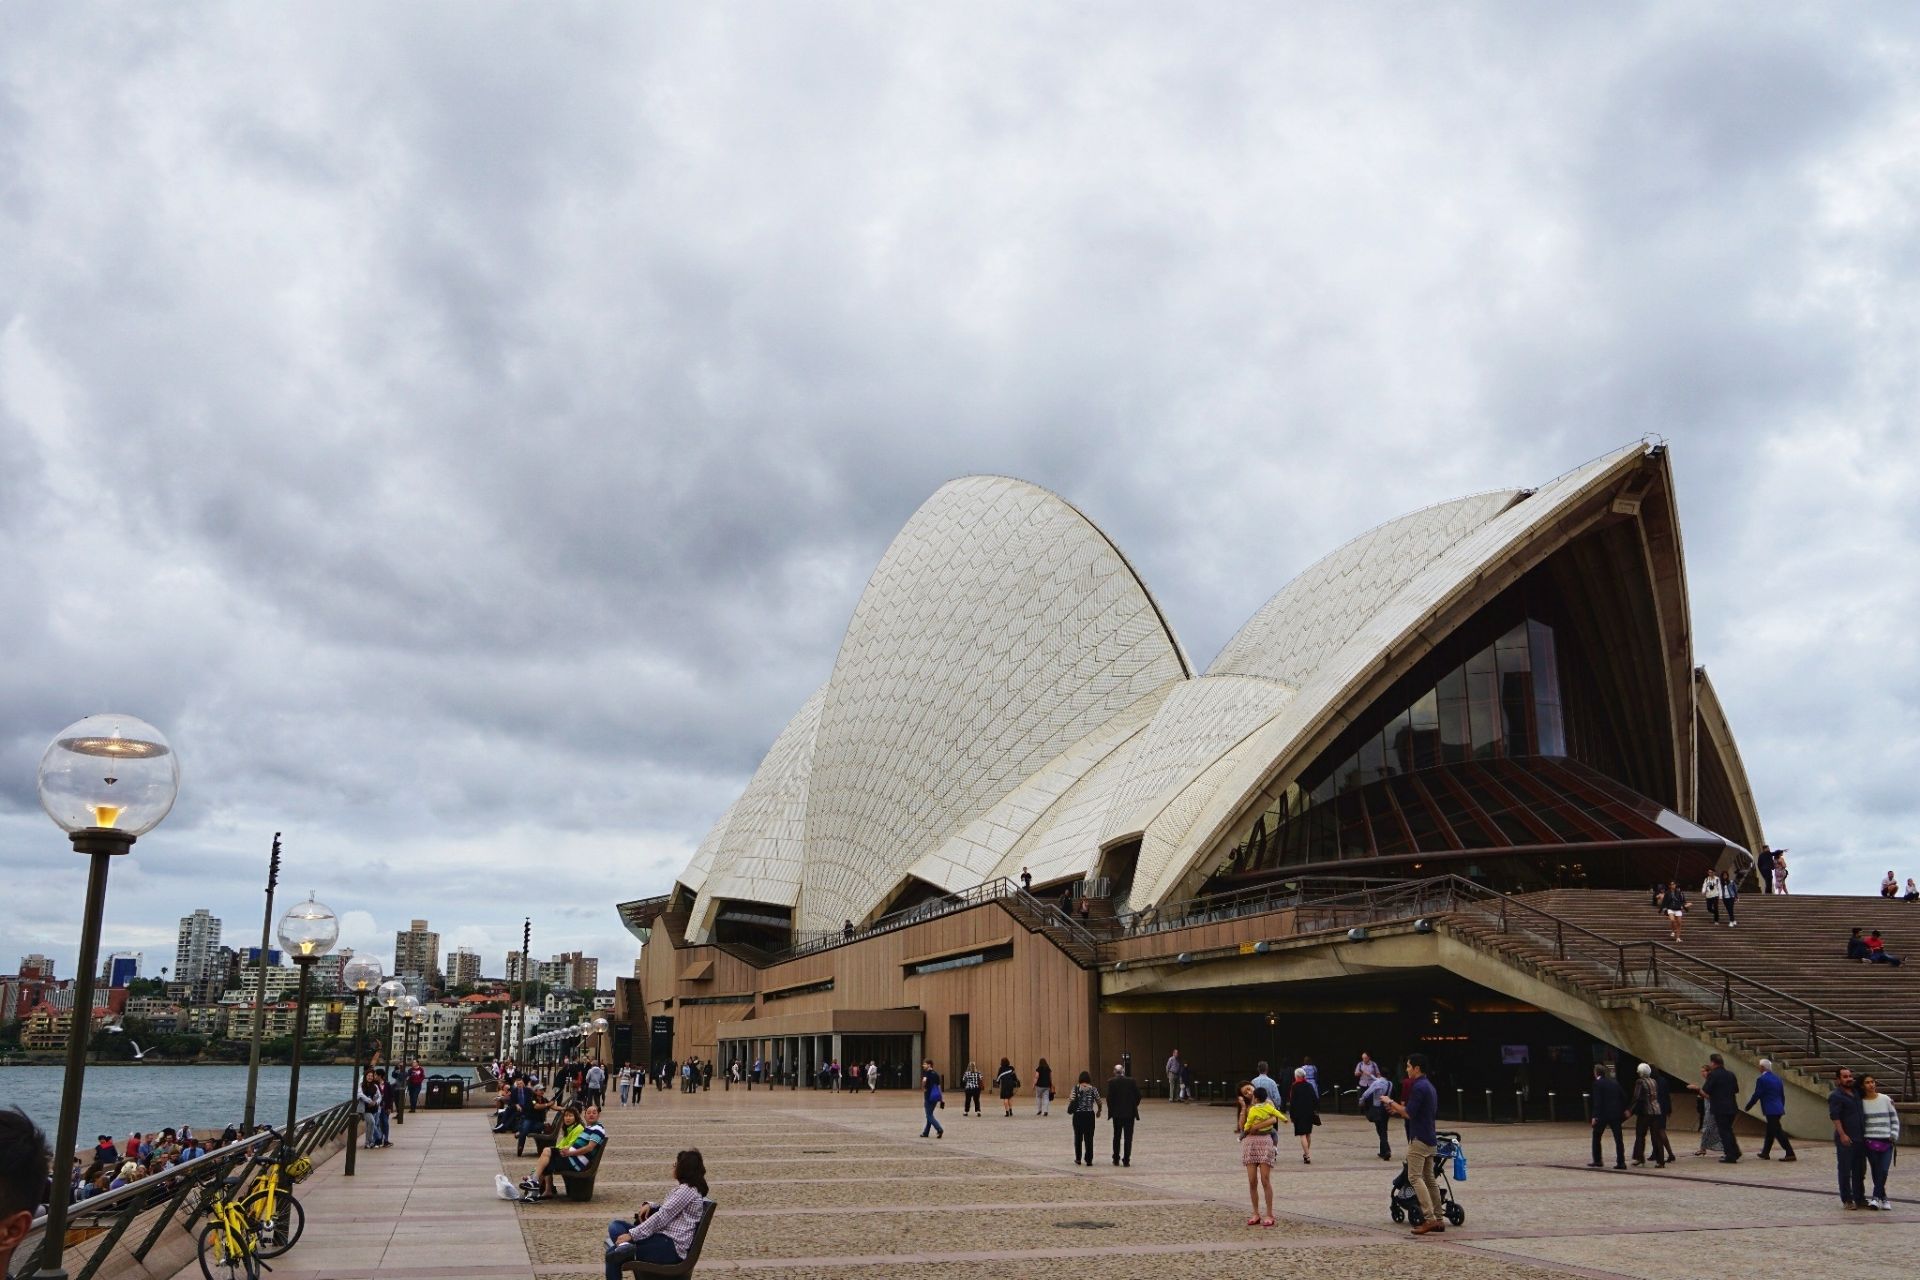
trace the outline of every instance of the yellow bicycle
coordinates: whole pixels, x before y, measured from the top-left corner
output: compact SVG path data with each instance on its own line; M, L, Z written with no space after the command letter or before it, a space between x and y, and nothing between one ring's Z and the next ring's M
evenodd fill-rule
M291 1184L304 1178L312 1169L311 1160L283 1144L273 1161L239 1204L254 1225L257 1239L256 1252L263 1258L279 1257L296 1244L304 1230L304 1209L290 1191Z
M258 1280L260 1273L258 1258L258 1237L254 1222L234 1196L242 1181L237 1175L210 1189L205 1222L198 1237L197 1254L204 1280Z

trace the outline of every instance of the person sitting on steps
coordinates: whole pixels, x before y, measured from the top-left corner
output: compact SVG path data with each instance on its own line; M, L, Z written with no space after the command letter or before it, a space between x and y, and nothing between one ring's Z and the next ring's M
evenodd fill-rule
M1870 963L1887 964L1897 967L1902 963L1901 959L1893 956L1885 951L1880 929L1871 929L1868 933L1864 944L1868 953L1867 958Z

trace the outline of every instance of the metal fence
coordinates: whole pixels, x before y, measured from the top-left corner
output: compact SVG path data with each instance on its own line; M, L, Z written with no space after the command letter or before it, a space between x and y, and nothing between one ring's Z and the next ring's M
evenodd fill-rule
M91 1280L116 1257L144 1263L170 1226L192 1235L198 1228L209 1200L208 1190L237 1175L243 1190L267 1167L279 1145L275 1133L266 1131L176 1166L157 1176L72 1204L64 1247L44 1238L45 1217L39 1217L14 1255L15 1276L63 1268L72 1280ZM300 1154L314 1155L345 1132L352 1105L342 1102L300 1120L289 1139Z

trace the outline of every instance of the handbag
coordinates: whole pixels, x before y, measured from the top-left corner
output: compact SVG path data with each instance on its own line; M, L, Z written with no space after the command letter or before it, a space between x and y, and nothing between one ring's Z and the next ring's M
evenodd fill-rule
M1870 1138L1866 1140L1866 1145L1869 1150L1877 1154L1886 1152L1892 1149L1892 1142L1886 1139Z

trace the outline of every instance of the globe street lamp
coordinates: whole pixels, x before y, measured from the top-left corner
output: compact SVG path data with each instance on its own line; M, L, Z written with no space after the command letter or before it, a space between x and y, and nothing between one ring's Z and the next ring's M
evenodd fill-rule
M381 962L373 956L356 956L342 968L342 982L353 993L356 1001L353 1078L351 1083L348 1134L343 1172L345 1176L354 1176L357 1132L359 1121L358 1093L363 1077L364 1022L368 997L381 985L384 976Z
M406 995L405 985L395 977L382 982L377 989L377 997L386 1011L385 1042L381 1075L384 1080L390 1081L390 1074L393 1061L393 1044L396 1018ZM395 1115L399 1118L399 1109L395 1108Z
M138 838L154 828L170 811L178 791L178 760L163 735L143 721L130 716L109 714L86 717L63 730L48 747L38 767L37 788L43 810L68 834L74 851L90 858L62 1099L52 1163L52 1185L38 1269L33 1274L46 1280L64 1280L63 1255L93 999L108 869L112 857L127 853Z
M592 1027L594 1038L594 1061L604 1064L607 1059L605 1038L609 1028L609 1022L603 1017L595 1017L592 1021Z
M299 970L299 983L293 1037L285 1140L290 1142L298 1119L298 1091L312 966L332 949L338 937L338 920L334 912L321 903L310 893L309 899L290 908L277 927L281 948L291 956Z
M403 1014L404 1018L402 1051L403 1089L402 1101L407 1104L406 1109L410 1111L418 1109L413 1102L413 1091L411 1077L411 1062L416 1054L417 1034L419 1030L422 1016L420 1009L421 1003L417 997L408 995L403 1003Z

